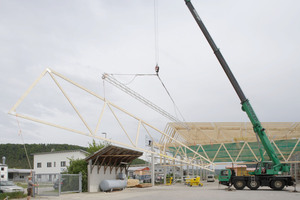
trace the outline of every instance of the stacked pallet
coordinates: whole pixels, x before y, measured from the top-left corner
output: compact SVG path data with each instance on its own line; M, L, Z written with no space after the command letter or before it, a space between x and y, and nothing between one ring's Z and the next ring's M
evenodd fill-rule
M127 183L127 187L137 187L135 186L139 185L139 180L137 179L128 179Z

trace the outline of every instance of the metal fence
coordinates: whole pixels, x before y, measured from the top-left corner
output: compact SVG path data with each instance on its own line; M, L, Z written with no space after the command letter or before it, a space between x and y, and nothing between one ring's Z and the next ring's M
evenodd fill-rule
M39 185L38 187L34 187L34 191L33 192L34 196L58 196L63 193L76 192L82 192L82 177L81 173L79 174L52 174L48 173L50 174L34 174L33 179L34 183Z

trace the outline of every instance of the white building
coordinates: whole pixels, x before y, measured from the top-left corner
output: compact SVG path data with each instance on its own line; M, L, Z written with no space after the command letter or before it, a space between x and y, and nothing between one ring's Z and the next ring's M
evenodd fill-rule
M34 156L34 171L37 175L39 179L40 174L48 174L49 180L50 181L54 178L56 178L56 174L59 174L66 171L68 166L70 165L70 160L75 159L85 159L88 154L88 152L81 150L67 150L65 151L58 151L39 153L33 154ZM53 174L53 176L50 175Z
M24 182L26 181L28 176L30 175L32 170L30 169L12 169L8 168L8 179L9 181Z
M7 181L8 179L8 166L5 164L0 163L0 181Z

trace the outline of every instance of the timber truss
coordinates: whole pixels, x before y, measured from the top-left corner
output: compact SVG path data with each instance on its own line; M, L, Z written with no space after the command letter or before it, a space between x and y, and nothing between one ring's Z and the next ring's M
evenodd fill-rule
M9 114L32 121L54 127L73 132L79 134L99 139L114 144L130 148L147 153L153 154L157 156L166 158L176 164L185 164L201 168L202 169L210 171L214 171L215 164L205 156L202 155L195 150L174 137L173 136L162 131L143 120L123 109L97 94L89 90L59 73L56 72L50 69L46 69L34 82L21 97L9 112ZM16 110L23 101L29 94L31 91L47 73L51 78L67 100L86 129L86 131L82 131L74 128L61 125L30 116L27 114L17 113ZM80 89L93 97L98 99L104 102L101 113L99 113L100 117L98 118L96 127L90 127L87 121L80 112L58 80L62 80L67 82ZM128 141L118 141L97 135L97 132L104 116L104 111L110 111L121 128ZM129 116L136 122L138 127L137 131L128 130L118 117L118 112ZM172 146L177 148L176 153L168 153L168 149L164 148L160 143L155 142L153 134L154 132L159 134L168 141L172 143ZM141 129L145 129L146 135L152 139L154 147L153 151L146 148L138 143L140 135ZM188 151L188 154L182 154L180 150ZM134 139L132 139L132 135L136 135ZM179 127L182 127L181 123Z
M191 128L188 130L183 128L174 123L167 124L165 131L170 137L162 136L159 143L162 145L162 149L172 149L173 155L180 155L184 157L192 157L196 154L191 155L189 150L181 146L177 146L173 141L169 139L171 137L183 143L212 162L230 162L234 163L260 161L259 146L250 122L216 122L212 123L200 122L186 123ZM264 122L262 124L280 160L284 163L291 163L300 162L293 159L293 155L300 151L300 122ZM269 159L264 151L265 160Z

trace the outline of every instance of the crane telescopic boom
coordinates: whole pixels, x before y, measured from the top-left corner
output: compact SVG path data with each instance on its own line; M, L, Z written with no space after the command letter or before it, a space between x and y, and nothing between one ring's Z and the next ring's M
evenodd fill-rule
M223 56L210 35L201 19L192 4L190 0L185 0L186 4L197 23L199 27L203 33L212 49L223 69L232 85L241 101L242 106L242 110L246 112L253 126L253 130L258 136L263 146L271 160L274 164L274 171L280 171L285 172L289 171L289 166L282 164L277 156L275 151L272 145L265 132L265 130L262 126L249 101L244 94ZM260 150L261 157L263 161L263 154L261 148Z

